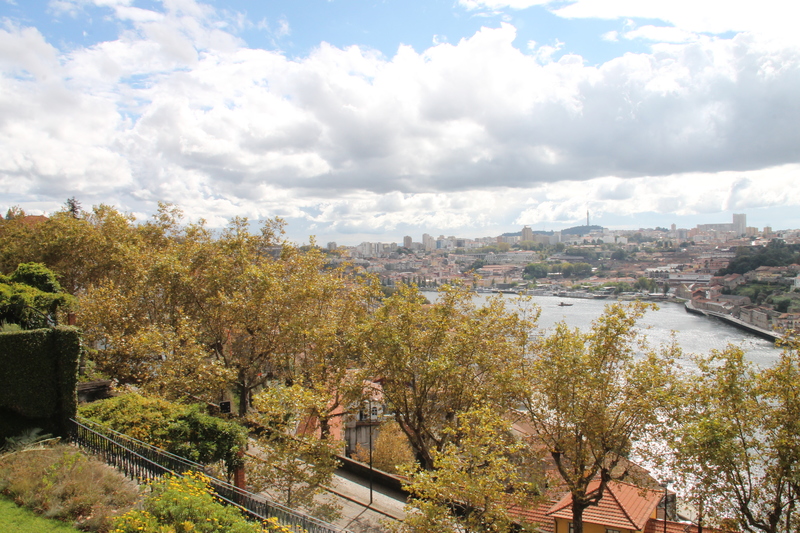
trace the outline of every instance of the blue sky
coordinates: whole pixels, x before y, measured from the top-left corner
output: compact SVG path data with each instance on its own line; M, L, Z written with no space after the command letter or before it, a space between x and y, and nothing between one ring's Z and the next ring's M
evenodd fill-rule
M418 1L301 0L286 2L239 0L0 0L0 211L17 204L32 213L51 213L73 195L86 206L107 202L143 218L153 213L158 200L176 203L191 220L201 217L218 226L233 216L286 218L290 238L303 242L313 235L323 242L391 241L427 233L472 237L496 235L528 225L536 229L559 229L583 223L588 208L593 222L616 229L729 221L732 212L747 212L749 225L800 228L800 96L800 38L793 25L800 7L776 0L737 5L717 0L440 0Z

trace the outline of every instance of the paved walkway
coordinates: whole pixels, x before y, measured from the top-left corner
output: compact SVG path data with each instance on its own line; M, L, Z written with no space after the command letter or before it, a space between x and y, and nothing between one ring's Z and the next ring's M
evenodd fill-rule
M326 493L319 498L324 502L330 503L340 508L341 518L333 521L326 520L334 525L355 533L375 533L387 531L386 524L403 520L405 516L404 507L406 503L406 496L400 492L380 486L374 483L371 492L369 480L339 468L335 473ZM248 455L258 456L262 453L258 446L251 439ZM273 497L265 492L261 494L274 502Z
M406 503L405 495L395 491L373 484L372 501L370 505L370 494L369 481L339 468L336 473L326 496L342 507L342 518L334 523L338 526L345 528L356 533L370 533L387 531L386 524L391 522L402 521L405 516L404 507Z

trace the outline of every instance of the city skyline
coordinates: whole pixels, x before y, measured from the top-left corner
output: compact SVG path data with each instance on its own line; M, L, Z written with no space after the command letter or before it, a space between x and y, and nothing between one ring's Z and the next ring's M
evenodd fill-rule
M414 250L426 250L439 249L438 241L448 241L446 248L464 248L464 244L455 244L463 240L468 249L480 245L489 245L504 242L511 244L515 242L530 241L553 244L560 242L580 242L582 237L590 235L596 237L604 233L605 237L614 236L614 241L604 241L609 243L616 242L616 236L630 235L640 231L651 232L666 231L669 239L692 240L698 239L702 242L717 242L717 239L735 240L744 235L750 238L760 238L783 233L793 238L800 232L800 228L779 228L769 225L761 227L750 225L746 213L733 213L730 222L719 221L708 223L702 223L689 227L685 227L674 224L632 228L607 228L594 224L579 225L558 230L544 231L536 230L527 225L517 230L495 235L452 235L423 233L420 240L411 235L404 235L401 239L370 241L362 241L357 244L332 241L320 244L331 250L341 246L352 248L364 245L375 245L381 247L382 251L391 250L393 245ZM576 228L593 228L585 233L562 234L562 231Z
M557 230L583 224L588 209L593 223L612 229L711 224L745 212L752 227L800 228L800 105L800 37L791 24L800 7L773 0L733 7L725 1L593 2L586 0L388 0L378 3L308 0L280 4L239 0L0 0L0 211L17 204L30 214L53 213L71 196L87 207L105 202L144 220L156 211L159 200L180 206L191 221L203 218L217 228L236 215L257 219L279 216L287 220L287 236L294 242L402 241L404 235L430 234L492 236L529 226L535 230Z

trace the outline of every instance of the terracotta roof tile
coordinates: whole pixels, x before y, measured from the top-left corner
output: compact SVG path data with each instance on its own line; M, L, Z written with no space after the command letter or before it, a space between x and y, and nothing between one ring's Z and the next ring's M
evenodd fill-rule
M643 489L630 484L618 482L610 482L601 500L595 505L587 507L584 511L583 518L584 522L596 524L622 529L642 530L663 496L663 492L647 489ZM572 519L572 494L567 494L556 504L547 511L547 515L554 518ZM594 481L589 484L588 491L596 490L599 486L599 481Z
M698 533L699 529L696 525L679 522L669 521L666 522L666 530L664 521L659 519L650 519L647 523L644 533ZM723 533L719 530L705 526L703 528L704 533Z
M515 517L521 518L531 523L538 524L540 533L553 533L554 529L554 521L551 517L547 516L548 509L557 502L553 501L545 502L533 508L522 508L515 506L509 509L509 513Z

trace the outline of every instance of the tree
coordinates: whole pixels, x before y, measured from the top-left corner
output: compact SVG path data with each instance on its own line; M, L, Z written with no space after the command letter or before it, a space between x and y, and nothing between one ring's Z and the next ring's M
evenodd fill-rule
M214 357L236 374L235 385L239 399L239 415L246 415L253 392L277 377L292 380L298 379L310 387L324 388L348 366L342 359L350 355L345 327L350 327L356 313L355 300L346 298L351 287L340 271L324 270L324 256L315 249L304 253L275 239L278 231L282 231L282 224L274 222L262 227L262 235L251 235L245 219L235 219L218 239L205 239L192 245L181 262L192 270L182 272L182 288L190 298L185 308L198 325L204 344L211 347ZM278 248L280 255L277 259L264 251L271 247ZM326 355L340 357L338 361L325 361Z
M432 532L493 533L536 530L528 527L521 529L514 527L513 507L529 506L540 497L542 476L541 463L531 452L531 448L511 434L510 423L496 412L493 407L482 405L460 414L457 425L447 428L446 432L460 433L440 451L433 450L434 469L428 470L419 468L411 469L409 482L404 486L411 494L405 521L397 531L428 533Z
M637 279L637 281L634 285L635 289L644 291L653 292L657 289L657 285L654 279L642 276Z
M122 280L128 279L131 267L135 267L137 254L143 250L153 254L155 243L143 241L141 233L142 228L133 224L135 218L121 213L112 207L102 205L94 207L91 213L83 213L82 218L76 219L69 212L59 211L44 221L34 224L27 224L21 219L15 219L5 222L0 237L0 270L7 271L13 270L19 263L30 262L43 263L55 273L64 289L71 294L77 296L94 284L107 279Z
M294 319L300 326L295 330L294 349L289 377L296 383L304 387L316 400L309 405L310 414L318 423L321 436L328 439L332 418L344 415L348 407L359 402L363 392L362 352L360 342L361 329L366 322L371 302L378 301L378 286L373 279L348 275L343 269L322 271L320 264L315 272L306 275L303 284L294 288L294 296L303 304L296 307Z
M573 265L573 275L576 277L587 277L591 275L592 271L592 267L587 263L577 263Z
M532 329L539 314L532 311L529 316L508 312L501 298L490 299L484 307L476 306L468 289L460 285L448 285L441 288L438 301L431 305L415 287L400 284L398 292L383 301L365 332L365 360L372 375L381 379L385 398L394 409L397 422L406 434L420 464L426 469L434 468L433 450L442 451L458 434L444 430L457 422L459 414L483 403L494 406L500 414L514 404L521 393L520 386L525 357L531 342Z
M671 443L674 451L673 466L689 480L688 492L694 504L704 509L705 519L712 525L732 525L748 532L785 533L797 531L800 523L795 511L800 497L800 422L797 417L800 407L800 342L795 337L786 342L781 358L770 368L760 368L746 360L742 349L734 346L695 359L700 375L686 376L683 386L685 399Z
M588 332L569 329L565 323L558 324L554 332L544 339L531 358L529 373L530 393L523 399L535 440L547 450L572 497L574 532L583 532L582 511L601 500L609 482L628 475L624 459L631 451L635 441L646 436L658 422L659 407L670 397L669 383L671 363L676 347L666 347L659 351L648 348L635 328L636 322L649 306L638 302L628 306L610 304ZM596 478L600 484L590 492L589 485Z
M414 462L414 456L405 434L395 420L389 420L382 423L378 430L378 435L373 447L371 461L374 468L393 474L398 474L402 468L410 467ZM354 459L366 463L370 463L370 451L357 444Z
M302 424L307 418L309 408L316 400L309 391L297 385L287 387L277 384L257 394L253 401L255 410L250 415L250 420L256 423L261 429L255 433L256 447L250 454L254 459L250 464L249 484L253 486L256 492L266 491L275 498L280 498L285 506L304 507L313 513L329 519L336 509L330 506L315 504L315 499L330 482L339 463L336 458L337 444L329 440L319 438L311 432L304 431Z
M76 219L81 217L82 213L81 204L74 196L69 198L65 201L64 210L66 212L71 216Z
M121 382L136 384L149 392L173 400L197 399L214 400L234 378L232 371L214 358L191 311L194 305L205 303L194 299L196 292L185 289L190 283L192 264L183 261L182 251L194 244L194 235L205 233L201 225L180 229L176 221L161 210L156 221L142 225L137 235L129 240L125 255L125 277L108 276L91 283L81 298L79 321L91 350L90 355L98 370L116 378Z
M17 206L11 206L7 211L5 218L6 221L10 221L16 219L24 218L26 215L25 211L21 207Z
M524 277L527 279L533 279L546 278L549 271L548 265L541 263L530 263L525 267L524 272Z

